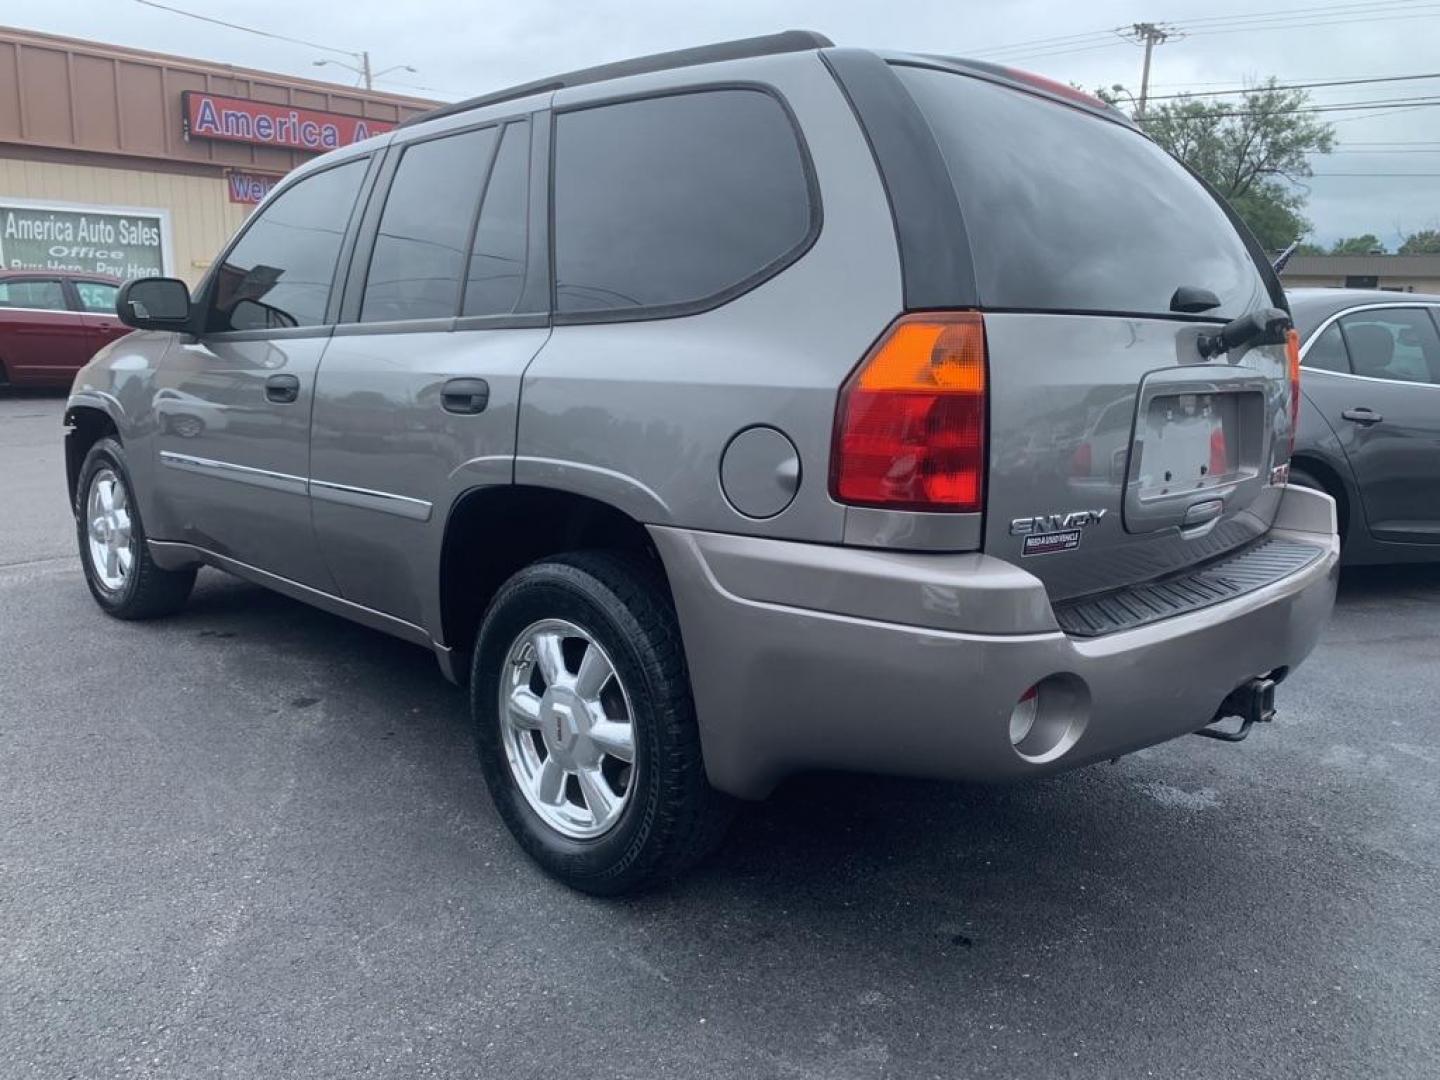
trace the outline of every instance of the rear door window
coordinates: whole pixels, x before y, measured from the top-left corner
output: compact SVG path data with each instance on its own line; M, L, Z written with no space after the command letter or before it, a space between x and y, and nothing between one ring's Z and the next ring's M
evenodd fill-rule
M475 230L469 264L462 314L468 316L508 314L514 311L522 290L527 258L530 128L527 121L507 125L487 184Z
M301 178L263 207L217 270L205 326L211 332L316 326L323 324L340 249L369 160L359 159Z
M1343 317L1340 322L1355 374L1372 378L1424 384L1440 383L1440 341L1435 327L1425 310L1418 309L1388 309L1360 312Z
M1344 342L1338 324L1333 323L1315 339L1306 353L1303 365L1308 368L1343 373L1350 373L1350 365Z
M1219 204L1177 161L1139 133L1084 111L978 78L930 68L898 64L895 69L932 129L951 177L969 236L980 299L989 308L1167 315L1174 289L1185 284L1212 290L1222 303L1204 315L1229 319L1270 303L1265 284L1242 239Z
M379 226L361 305L360 321L384 321L450 317L457 315L469 241L484 180L497 140L498 128L489 127L417 143L406 147L388 193Z
M557 115L553 188L556 309L562 314L687 308L722 301L774 272L804 249L818 220L811 196L808 169L794 128L781 103L765 91L726 89L668 95L575 110Z

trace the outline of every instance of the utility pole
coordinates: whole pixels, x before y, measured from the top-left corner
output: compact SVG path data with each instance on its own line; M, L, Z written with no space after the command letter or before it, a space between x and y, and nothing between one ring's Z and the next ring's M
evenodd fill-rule
M1130 33L1126 35L1144 46L1144 54L1141 83L1137 106L1137 119L1144 116L1146 107L1153 49L1155 45L1162 44L1175 34L1174 30L1153 22L1133 23Z
M360 54L361 64L361 73L364 86L367 91L373 90L373 85L370 55L367 49ZM1147 45L1146 62L1147 79L1148 77L1149 49ZM1142 104L1144 99L1144 92L1142 88ZM1141 109L1143 113L1143 103Z

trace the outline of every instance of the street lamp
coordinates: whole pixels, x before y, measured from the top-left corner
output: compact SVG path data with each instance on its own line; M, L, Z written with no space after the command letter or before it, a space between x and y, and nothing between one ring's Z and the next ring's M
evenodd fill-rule
M367 91L373 90L373 80L394 71L417 72L415 67L408 65L395 65L379 72L372 72L368 50L354 55L359 64L355 65L336 60L322 59L313 61L314 66L339 66L358 75Z

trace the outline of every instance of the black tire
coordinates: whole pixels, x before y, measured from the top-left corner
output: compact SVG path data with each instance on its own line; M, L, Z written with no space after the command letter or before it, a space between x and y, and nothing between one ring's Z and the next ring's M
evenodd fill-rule
M1298 486L1329 493L1326 487L1311 474L1303 469L1292 467L1289 471L1289 482Z
M126 620L142 620L170 614L184 607L197 575L194 567L173 571L163 569L153 562L146 541L146 536L122 446L113 438L102 438L91 447L82 465L77 485L74 508L77 531L77 542L88 587L98 605L109 615ZM96 477L108 470L125 488L132 543L132 564L121 585L114 588L107 585L94 564L89 541L88 498Z
M486 611L472 659L471 708L481 766L499 814L526 852L549 873L571 887L593 894L614 895L637 891L670 879L696 864L716 846L731 816L731 800L710 787L704 771L700 739L677 622L663 580L643 559L622 553L591 551L560 556L522 568L503 585ZM594 839L572 839L545 822L530 804L510 769L499 714L500 681L511 645L526 628L543 619L563 619L583 629L604 649L628 694L634 730L635 758L629 798L614 826Z

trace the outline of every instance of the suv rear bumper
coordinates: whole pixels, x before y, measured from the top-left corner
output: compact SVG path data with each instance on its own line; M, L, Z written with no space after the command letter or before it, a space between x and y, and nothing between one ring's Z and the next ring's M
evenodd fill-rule
M1229 692L1257 675L1292 671L1315 645L1334 603L1339 557L1333 501L1319 492L1288 488L1270 536L1319 548L1320 556L1296 572L1238 597L1133 629L1085 639L1061 632L1041 582L1018 567L983 555L908 555L655 527L651 530L666 566L684 637L709 776L714 786L742 797L762 797L789 772L835 769L986 781L1050 774L1135 750L1205 727ZM1045 679L1039 725L1055 733L1055 741L1024 757L1010 742L1009 719L1016 702L1027 689Z

